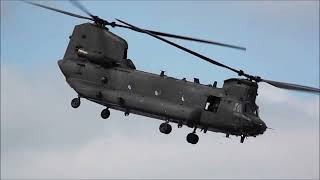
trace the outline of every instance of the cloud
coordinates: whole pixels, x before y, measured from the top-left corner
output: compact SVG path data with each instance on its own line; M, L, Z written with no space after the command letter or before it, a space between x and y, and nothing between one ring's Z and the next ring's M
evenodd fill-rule
M256 102L260 105L260 109L262 113L261 116L271 127L277 127L282 129L280 130L285 130L290 125L290 130L294 129L299 130L303 129L307 130L311 128L315 130L319 129L319 95L303 96L298 96L302 94L290 93L290 91L282 90L266 84L260 83L259 91L259 95Z
M55 178L202 178L319 178L319 102L318 97L305 99L295 97L284 91L262 85L260 89L258 101L261 109L261 115L271 127L277 129L267 131L264 135L256 138L248 138L244 144L240 144L238 138L234 137L226 139L223 134L212 133L200 134L200 142L194 146L187 143L184 136L192 130L185 127L178 129L173 126L173 132L169 135L164 135L158 132L158 127L161 121L134 115L124 117L121 112L112 111L111 118L103 121L99 116L103 107L84 100L78 109L71 109L70 100L76 95L73 91L65 82L55 63L49 65L39 65L30 72L12 65L1 65L1 178Z

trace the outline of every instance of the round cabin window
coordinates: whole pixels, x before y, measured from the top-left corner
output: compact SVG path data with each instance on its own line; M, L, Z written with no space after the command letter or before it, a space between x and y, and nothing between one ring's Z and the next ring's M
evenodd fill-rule
M154 92L155 96L159 96L161 94L161 90L155 90Z

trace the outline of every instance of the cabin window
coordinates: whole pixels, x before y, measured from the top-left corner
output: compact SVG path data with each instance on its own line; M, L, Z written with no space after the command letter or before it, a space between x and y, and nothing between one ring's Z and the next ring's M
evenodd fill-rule
M217 112L221 99L220 97L213 96L209 96L206 103L205 108L206 111Z
M161 94L161 90L155 90L154 92L155 96L159 96Z

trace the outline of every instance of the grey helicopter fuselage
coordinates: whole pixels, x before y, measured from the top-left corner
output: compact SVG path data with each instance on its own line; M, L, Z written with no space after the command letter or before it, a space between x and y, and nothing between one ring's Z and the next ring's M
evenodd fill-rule
M255 102L257 94L258 85L254 82L244 79L229 79L225 81L222 88L217 88L215 83L212 85L202 85L196 78L194 82L190 82L184 79L177 79L166 76L163 72L159 74L153 74L137 70L131 60L127 59L127 53L128 45L125 40L109 31L104 27L94 24L87 23L75 26L73 33L70 37L70 41L63 59L58 61L59 66L68 83L77 93L81 97L110 108L130 113L137 114L176 123L190 127L194 127L208 131L206 130L239 136L256 136L265 132L266 126L264 122L259 118L258 111L258 107Z

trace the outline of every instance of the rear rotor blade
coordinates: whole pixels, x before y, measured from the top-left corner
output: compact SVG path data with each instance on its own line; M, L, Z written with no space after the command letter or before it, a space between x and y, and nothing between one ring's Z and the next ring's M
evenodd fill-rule
M274 81L270 80L266 80L262 79L261 82L265 82L273 86L284 89L291 90L306 92L313 93L320 93L320 89L306 86L294 84L282 82Z
M107 21L91 14L88 9L83 6L78 0L69 0L72 4L85 13L91 17L91 18L79 15L65 11L54 8L40 4L28 1L22 0L25 2L29 4L54 11L78 18L90 20L103 25L110 25L113 27L120 27L130 29L135 31L144 33L145 30L146 31L159 36L167 37L180 39L187 40L204 43L216 45L224 47L232 48L242 50L246 50L246 48L238 46L223 43L212 41L184 36L167 33L157 31L142 29L143 31L141 31L135 28L133 28L129 26L120 25L115 23L111 23L111 24Z
M104 26L109 25L111 25L108 21L98 17L99 16L96 16L90 13L88 9L84 6L77 0L69 0L72 4L85 13L90 16L91 16L92 19L96 24Z
M91 20L94 21L94 19L87 17L79 15L65 11L54 8L40 4L32 2L27 1L23 1L23 2L36 6L47 9L58 12L64 14L75 17L83 19Z
M84 12L91 17L94 18L94 15L91 14L88 9L83 6L78 0L69 0L72 4Z

